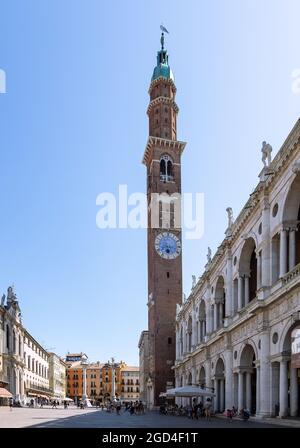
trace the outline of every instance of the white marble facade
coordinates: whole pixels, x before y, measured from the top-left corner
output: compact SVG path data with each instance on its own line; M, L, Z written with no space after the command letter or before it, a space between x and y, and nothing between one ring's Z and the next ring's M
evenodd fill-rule
M213 388L216 394L214 401L215 411L220 412L232 407L250 409L256 416L300 416L300 369L291 368L291 331L300 324L300 120L298 120L282 147L272 162L265 165L259 176L259 182L237 219L233 221L231 212L225 238L212 259L208 258L204 273L193 288L189 297L178 311L176 319L176 355L175 370L176 386L188 384L201 384Z

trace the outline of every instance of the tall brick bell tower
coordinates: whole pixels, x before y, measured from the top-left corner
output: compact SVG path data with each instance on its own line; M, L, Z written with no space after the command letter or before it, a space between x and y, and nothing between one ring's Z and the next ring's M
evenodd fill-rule
M147 112L149 119L149 136L144 153L143 162L147 168L148 226L148 313L149 367L147 385L147 401L150 406L159 406L159 393L171 387L175 387L173 366L175 361L175 349L176 345L175 332L176 305L182 303L182 262L181 239L181 225L174 217L174 206L172 202L168 205L159 202L158 215L160 219L153 220L152 208L153 202L153 193L169 195L176 193L181 193L181 156L186 143L177 140L177 121L178 107L175 101L176 89L172 72L169 65L167 52L164 46L164 32L161 36L161 49L157 54L157 64L154 70L149 90L150 102Z

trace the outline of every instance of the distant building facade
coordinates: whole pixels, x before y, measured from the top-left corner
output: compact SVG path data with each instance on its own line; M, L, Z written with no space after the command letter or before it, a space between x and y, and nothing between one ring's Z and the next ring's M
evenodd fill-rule
M67 366L63 359L51 351L49 354L49 387L53 394L54 399L61 401L66 397L66 368Z
M121 369L121 394L120 399L123 401L135 401L140 399L140 382L139 367L123 365Z
M94 363L89 363L86 368L87 388L87 395L91 402L95 404L97 402L103 404L107 401L112 399L113 395L121 400L134 399L138 399L139 395L139 383L139 371L138 367L132 367L128 366L122 361L114 363L114 378L115 380L113 388L113 374L111 362L103 363L98 362ZM83 389L83 368L80 360L83 354L67 355L66 360L67 367L66 371L67 379L67 396L77 402L82 399ZM70 361L74 358L74 362Z

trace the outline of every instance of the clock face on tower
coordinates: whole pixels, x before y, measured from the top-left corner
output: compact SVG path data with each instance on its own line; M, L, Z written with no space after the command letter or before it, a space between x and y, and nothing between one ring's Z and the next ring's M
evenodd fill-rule
M155 248L157 252L162 258L170 260L176 258L180 255L181 251L181 245L180 241L177 236L170 232L164 232L159 234L158 234L156 238L155 239Z

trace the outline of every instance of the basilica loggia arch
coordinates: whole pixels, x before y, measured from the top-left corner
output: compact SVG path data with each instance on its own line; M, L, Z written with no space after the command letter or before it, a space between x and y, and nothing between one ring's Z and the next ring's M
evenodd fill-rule
M225 281L223 276L219 276L216 284L214 298L214 310L213 323L213 327L215 331L223 327L225 315L225 302L226 298L225 285Z
M279 254L280 262L280 276L283 276L287 272L293 269L300 261L300 230L299 232L300 224L300 173L297 173L291 184L286 196L282 212L282 226L280 232L280 250Z
M215 368L215 374L213 378L213 387L216 395L214 401L214 408L215 412L224 412L225 408L225 366L224 361L221 357L217 360Z
M203 366L200 368L199 377L199 385L203 388L205 387L206 383L206 374L205 369Z
M236 374L238 375L237 380L237 386L238 409L246 408L254 415L257 410L257 393L258 389L257 360L256 351L252 344L246 344L242 349L240 355L240 359L238 371Z
M238 310L240 310L244 307L256 297L256 293L258 288L258 267L256 251L256 244L253 238L251 236L245 240L241 253L239 262L238 283Z
M300 320L292 324L288 324L281 337L280 352L279 356L274 359L271 365L272 397L272 415L275 416L285 417L289 416L294 417L300 417Z
M207 328L206 327L206 308L205 301L203 300L201 300L199 308L198 321L198 326L197 330L198 336L198 341L199 343L203 342L206 335Z

